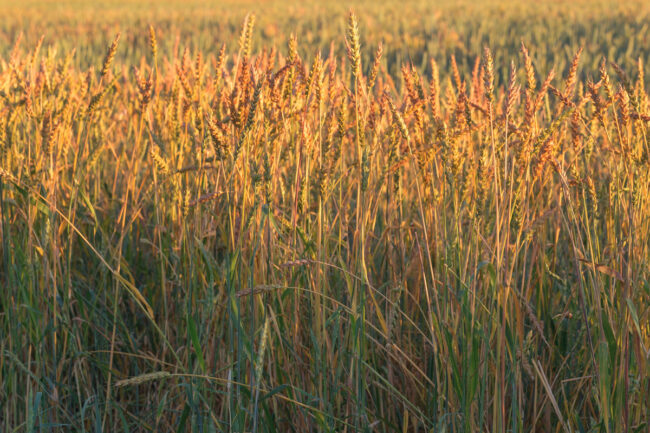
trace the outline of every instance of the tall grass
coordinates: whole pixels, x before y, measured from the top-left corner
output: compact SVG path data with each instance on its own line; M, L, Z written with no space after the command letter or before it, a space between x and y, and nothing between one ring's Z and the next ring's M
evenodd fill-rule
M152 27L141 32L151 51L137 63L124 60L120 36L86 69L75 65L74 55L40 46L16 45L0 71L0 215L2 235L0 278L0 423L6 431L647 431L650 412L649 153L649 107L642 60L632 73L604 59L599 69L580 70L581 50L566 59L567 68L538 67L533 45L495 58L487 47L469 70L454 57L435 59L425 71L405 61L396 68L381 55L388 47L367 46L358 19L350 13L347 34L339 36L347 48L303 57L299 36L290 38L286 50L255 45L255 16L246 16L235 51L162 50L166 36Z

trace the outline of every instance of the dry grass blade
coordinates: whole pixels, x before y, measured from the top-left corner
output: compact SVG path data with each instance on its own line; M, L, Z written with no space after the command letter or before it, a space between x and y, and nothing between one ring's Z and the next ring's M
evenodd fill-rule
M163 371L158 372L148 373L120 380L115 383L114 386L120 388L118 387L134 386L153 381L157 381L172 376L170 373Z

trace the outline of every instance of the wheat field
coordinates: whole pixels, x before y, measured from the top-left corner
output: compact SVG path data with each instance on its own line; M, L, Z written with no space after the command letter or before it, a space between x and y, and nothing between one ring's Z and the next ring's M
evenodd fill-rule
M112 0L105 9L70 0L57 7L47 0L0 6L7 19L0 29L0 432L170 431L179 432L650 432L650 102L644 69L650 59L650 8L641 3L541 1L544 11L528 2L362 2L287 6L277 1L206 6L198 2Z

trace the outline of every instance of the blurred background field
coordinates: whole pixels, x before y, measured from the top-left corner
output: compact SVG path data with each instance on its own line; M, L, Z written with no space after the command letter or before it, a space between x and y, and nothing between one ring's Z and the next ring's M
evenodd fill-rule
M420 0L329 2L310 0L303 2L287 2L274 0L178 1L126 1L88 2L79 0L3 2L0 6L3 20L0 24L0 52L6 55L21 32L26 46L34 46L42 35L45 46L54 45L61 51L77 48L76 64L88 67L95 56L104 51L117 31L123 32L123 44L117 57L137 61L147 52L147 26L153 23L162 36L160 54L169 56L175 44L215 55L225 42L229 50L236 48L241 22L249 11L257 16L257 29L253 44L254 49L275 44L284 52L290 34L297 34L302 57L311 60L319 49L326 55L333 42L341 53L343 42L340 36L344 30L347 11L351 6L359 16L364 55L370 59L378 42L384 43L384 58L391 72L397 72L402 63L411 62L418 67L425 69L431 56L445 69L453 53L459 65L470 70L477 54L488 44L491 48L501 77L507 76L508 62L501 61L518 52L521 41L535 48L532 54L541 71L547 72L552 64L562 71L579 46L583 46L584 70L595 70L603 57L629 68L640 58L645 62L650 55L649 3L641 0L618 1L614 0L575 1L541 0L424 1Z

